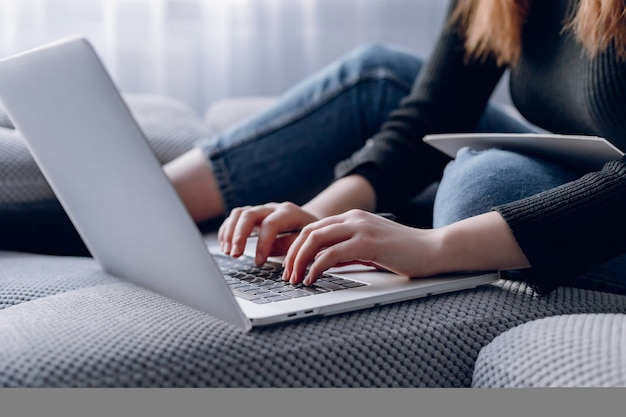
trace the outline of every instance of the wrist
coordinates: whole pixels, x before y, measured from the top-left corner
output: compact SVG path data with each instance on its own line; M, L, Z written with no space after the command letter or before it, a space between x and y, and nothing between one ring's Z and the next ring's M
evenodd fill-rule
M360 209L368 211L375 211L375 203L376 199L374 190L370 183L363 177L359 175L351 175L337 180L301 208L319 218L321 218L342 213L351 209Z
M439 273L459 271L478 270L501 270L526 268L531 266L515 240L507 224L497 212L489 212L484 214L463 220L438 229L436 235L437 242L434 246L436 250L434 257L434 262Z
M427 275L434 275L444 273L458 271L455 261L453 260L457 257L453 254L453 246L448 243L453 238L449 229L445 227L442 228L427 230L429 243L425 246L430 250L427 256L428 267Z

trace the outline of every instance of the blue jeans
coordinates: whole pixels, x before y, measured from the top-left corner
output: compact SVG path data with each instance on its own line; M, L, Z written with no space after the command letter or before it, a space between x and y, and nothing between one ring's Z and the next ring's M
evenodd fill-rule
M341 58L316 74L304 80L282 95L276 104L269 109L246 120L216 137L199 143L209 158L228 210L238 206L285 200L304 203L332 182L334 166L363 146L366 140L377 132L389 114L410 91L414 81L422 66L423 61L405 49L387 45L372 44L360 48ZM498 132L527 132L532 127L524 122L508 115L496 104L489 104L478 130Z
M366 140L376 133L389 114L410 91L413 83L424 62L406 50L394 46L373 44L358 49L333 63L323 70L301 82L285 93L271 108L244 121L216 137L199 143L209 158L228 210L238 206L276 201L291 201L302 204L326 187L332 180L335 165L363 146ZM529 196L578 178L581 174L544 161L501 150L475 151L464 148L446 168L432 204L432 225L437 227L490 210L494 206ZM626 293L626 257L622 257L575 280L572 285L596 289ZM492 102L488 106L477 127L476 132L522 133L536 132L537 128L510 114L501 105Z

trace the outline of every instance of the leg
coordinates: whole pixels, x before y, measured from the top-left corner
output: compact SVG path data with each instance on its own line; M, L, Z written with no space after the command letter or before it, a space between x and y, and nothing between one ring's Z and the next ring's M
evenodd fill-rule
M526 197L579 178L582 173L563 168L555 164L511 152L499 150L475 151L466 148L459 151L456 159L447 166L435 198L434 211L434 226L438 227L488 211L494 206ZM621 256L569 281L568 286L622 294L626 294L626 256ZM516 274L512 273L510 278L516 278Z
M507 106L496 102L490 102L487 106L474 132L487 133L535 133L544 132L543 130L525 121ZM433 226L434 206L435 197L437 194L439 183L435 182L412 200L405 209L398 213L399 217L403 222L416 227L428 228ZM447 200L453 197L447 196L442 199ZM451 186L447 185L443 188L451 188ZM449 192L453 196L457 193ZM437 218L443 217L438 214Z
M433 227L440 227L468 217L487 212L494 206L523 198L557 186L580 177L581 173L561 167L552 163L512 152L496 149L478 151L463 147L445 170L434 202Z
M191 212L194 200L203 205L193 216L198 221L224 214L236 206L286 200L303 203L320 191L332 180L334 166L362 146L367 138L375 134L388 115L408 92L423 63L420 59L399 48L377 45L369 45L355 51L287 91L275 106L250 118L216 137L199 143L198 149L167 166L166 170Z

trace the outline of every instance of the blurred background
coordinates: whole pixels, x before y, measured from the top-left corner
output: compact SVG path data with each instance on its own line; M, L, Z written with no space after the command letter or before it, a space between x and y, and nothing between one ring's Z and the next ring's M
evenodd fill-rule
M443 24L448 0L0 0L0 58L67 36L83 35L91 41L120 89L125 92L142 92L164 94L184 101L201 115L212 102L227 97L277 95L294 83L357 46L374 41L401 44L426 57L430 52L438 31ZM501 86L496 95L502 100L507 100L507 92Z

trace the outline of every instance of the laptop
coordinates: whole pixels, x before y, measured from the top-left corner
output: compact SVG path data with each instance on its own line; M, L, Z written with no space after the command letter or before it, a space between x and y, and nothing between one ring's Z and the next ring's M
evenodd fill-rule
M479 286L499 280L499 271L452 274L428 278L413 279L365 267L339 268L324 276L325 286L309 288L271 281L267 274L276 265L264 264L263 277L255 278L252 260L241 258L237 260L216 253L208 244L182 203L89 40L73 36L0 61L0 98L14 124L24 138L33 156L94 258L105 272L138 285L249 331L256 326L262 326L319 315L328 315ZM269 286L290 287L273 296L253 294L244 287L256 280ZM299 294L292 298L284 293Z

